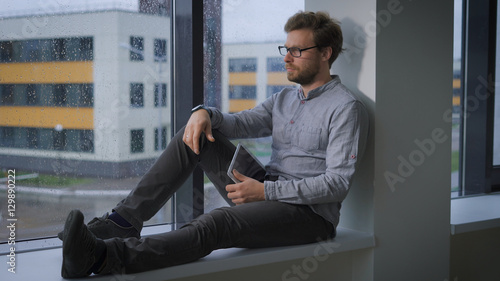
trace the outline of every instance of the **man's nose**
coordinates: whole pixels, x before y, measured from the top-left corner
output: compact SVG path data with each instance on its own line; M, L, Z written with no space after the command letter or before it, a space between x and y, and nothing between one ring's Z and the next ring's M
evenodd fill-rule
M291 52L287 52L287 53L284 57L284 62L291 62L293 60L293 56L289 53Z

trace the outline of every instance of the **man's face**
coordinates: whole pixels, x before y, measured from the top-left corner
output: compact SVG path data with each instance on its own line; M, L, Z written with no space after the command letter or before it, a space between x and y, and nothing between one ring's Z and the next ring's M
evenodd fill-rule
M288 52L284 59L288 80L299 84L303 86L314 83L318 72L319 74L321 57L317 48L302 51L300 58L294 57ZM315 46L313 38L313 32L308 29L300 29L298 30L294 30L288 33L285 45L287 48L296 47L303 49Z

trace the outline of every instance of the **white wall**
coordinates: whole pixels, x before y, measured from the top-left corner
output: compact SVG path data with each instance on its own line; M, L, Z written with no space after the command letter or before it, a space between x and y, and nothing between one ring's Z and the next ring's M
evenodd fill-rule
M453 1L405 1L387 0L383 1L367 0L346 1L306 0L306 10L326 10L333 16L343 21L343 29L346 40L353 50L348 61L346 56L340 58L333 70L340 75L345 84L362 96L372 113L373 121L372 132L373 150L369 149L365 165L358 176L363 175L354 186L342 210L341 224L358 229L374 231L378 243L373 252L372 268L364 267L373 272L373 280L446 280L449 274L450 192L450 150L451 124L443 120L443 113L451 107L452 71ZM416 145L420 141L426 144L423 149ZM404 161L410 161L409 165L402 167ZM389 180L385 178L389 175L394 176Z
M349 195L342 206L340 226L368 232L373 232L373 182L374 130L374 122L376 90L375 77L376 57L376 36L367 36L363 30L366 25L373 22L373 18L369 16L371 11L375 10L375 1L358 0L346 2L332 3L328 1L306 1L306 10L317 11L328 11L330 16L340 21L343 32L345 50L333 64L331 73L339 75L342 82L362 100L367 108L371 119L369 140L362 164L356 176L355 181Z

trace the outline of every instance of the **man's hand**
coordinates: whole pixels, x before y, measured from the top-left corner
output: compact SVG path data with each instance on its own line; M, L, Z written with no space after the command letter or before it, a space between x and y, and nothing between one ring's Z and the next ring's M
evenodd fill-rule
M238 205L245 203L253 202L258 201L264 201L265 199L264 184L252 178L247 177L241 174L237 171L233 169L233 173L236 178L241 181L241 183L231 184L226 186L226 190L228 193L228 198L232 200L232 202Z
M215 140L212 134L211 122L210 117L207 111L203 109L201 109L194 112L191 116L186 125L184 133L183 138L184 143L189 146L194 153L199 154L199 140L202 132L204 132L206 136L209 141L214 142Z

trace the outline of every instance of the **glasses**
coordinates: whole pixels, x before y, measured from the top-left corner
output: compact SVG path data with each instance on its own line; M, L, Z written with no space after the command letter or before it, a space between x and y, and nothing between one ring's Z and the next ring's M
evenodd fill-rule
M286 55L289 51L290 53L293 57L301 57L302 50L303 51L304 51L315 48L320 47L316 45L316 46L306 48L302 49L297 47L292 47L288 48L284 46L278 46L279 51L282 56L286 56Z

